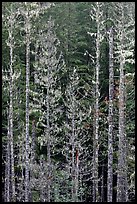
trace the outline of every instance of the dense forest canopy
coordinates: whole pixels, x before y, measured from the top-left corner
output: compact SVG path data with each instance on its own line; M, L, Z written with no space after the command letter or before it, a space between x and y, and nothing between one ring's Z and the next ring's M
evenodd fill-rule
M135 197L135 2L2 2L2 201L7 202L135 202Z

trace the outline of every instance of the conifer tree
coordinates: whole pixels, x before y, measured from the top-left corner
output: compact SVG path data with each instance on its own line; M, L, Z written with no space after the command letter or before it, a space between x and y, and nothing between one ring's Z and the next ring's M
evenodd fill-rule
M126 114L125 116L126 108L126 100L125 95L126 97L125 80L125 67L127 63L134 63L133 55L134 49L133 50L134 44L134 38L133 40L134 32L134 22L133 15L132 17L129 13L129 21L126 25L125 22L127 22L126 14L128 3L127 5L124 1L123 3L118 3L117 6L117 10L119 14L117 17L116 32L117 36L117 40L116 49L115 51L119 65L119 95L118 105L119 111L119 131L118 138L119 136L118 151L118 168L117 173L118 171L117 178L117 201L120 202L127 202L128 198L128 192L127 167L128 169L127 162L127 143L126 122Z
M15 20L15 16L16 14L13 9L13 5L11 3L10 8L10 15L7 22L8 30L8 38L7 45L9 46L10 54L10 73L9 90L10 94L9 95L9 101L10 99L9 106L9 134L10 148L10 152L11 176L11 184L12 192L11 199L14 203L15 201L15 178L14 161L14 149L13 132L13 72L13 67L14 59L13 52L15 43L14 42L14 36Z
M127 169L126 156L127 158L126 151L126 141L125 122L125 94L124 75L124 71L125 57L123 51L124 47L124 11L123 2L121 6L120 4L121 16L121 21L119 25L120 33L120 74L119 93L119 133L118 160L118 165L117 192L117 201L120 202L126 202L127 200Z
M135 145L134 130L135 126L134 101L135 96L134 49L135 38L134 31L134 2L76 2L53 2L2 2L3 27L2 32L2 47L3 51L2 62L2 115L3 119L2 125L2 199L6 202L96 202L113 201L122 202L133 201L135 197Z
M93 21L95 21L96 25L96 33L90 33L89 31L90 37L95 36L96 42L96 54L95 59L96 57L95 68L95 94L94 119L94 124L93 131L94 129L93 136L93 176L93 202L98 202L99 200L98 181L98 160L99 142L99 101L100 95L99 90L100 92L99 85L99 81L100 63L100 46L103 39L102 30L104 29L103 26L103 12L101 8L102 7L102 3L98 2L97 1L91 10L91 12L90 16Z
M10 202L10 147L9 132L9 118L8 120L8 131L7 138L8 136L7 141L6 156L5 171L5 202Z
M112 202L113 194L113 106L114 88L114 79L113 62L113 27L111 27L109 31L109 108L108 123L109 127L108 132L108 169L107 186L107 200L108 202Z
M53 181L53 165L51 159L51 155L54 156L55 147L58 143L56 137L58 133L59 129L57 122L57 115L62 112L61 111L59 106L58 101L61 96L61 94L60 85L56 83L59 82L60 78L58 75L60 69L62 65L61 66L62 57L60 54L58 55L57 47L55 46L58 46L59 42L55 34L54 27L54 23L50 16L47 22L43 27L43 32L39 33L39 43L38 48L39 46L40 53L38 56L38 61L34 66L38 65L37 76L37 84L41 88L41 92L39 95L35 93L34 102L35 107L36 100L39 105L40 109L42 109L42 111L40 111L39 123L44 129L42 136L38 138L41 148L44 146L46 147L46 161L47 159L46 171L45 184L47 188L47 192L44 199L49 202L51 201L52 197L52 188L54 189L55 188L51 186L51 176ZM38 111L39 108L34 109ZM38 98L37 100L36 96L36 94ZM39 103L38 101L40 98Z

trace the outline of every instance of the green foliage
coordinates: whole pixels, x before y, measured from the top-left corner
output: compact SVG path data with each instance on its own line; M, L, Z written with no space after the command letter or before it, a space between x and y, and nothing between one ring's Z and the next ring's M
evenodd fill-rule
M25 166L24 160L25 148L25 131L26 81L26 50L24 25L25 21L23 15L18 13L19 8L22 12L24 8L28 8L30 12L35 12L38 8L40 13L31 18L30 67L30 80L29 101L30 107L29 111L30 143L30 161L32 154L32 133L33 123L35 123L35 166L32 165L34 172L32 179L36 179L39 185L31 189L33 202L39 202L41 182L40 177L41 173L39 169L41 155L45 163L44 173L46 181L48 172L46 165L47 157L47 145L49 137L47 134L47 71L50 63L50 70L49 109L51 151L52 173L53 174L51 192L52 202L71 202L73 181L71 177L71 172L67 172L64 166L68 165L71 169L71 152L70 137L72 133L72 116L74 112L72 108L72 92L76 103L75 118L75 132L77 136L75 141L75 145L80 144L80 167L79 177L84 174L82 178L79 178L78 201L91 201L92 183L91 173L92 169L93 145L93 119L95 110L94 105L95 99L94 95L95 77L95 66L96 60L95 55L96 39L95 35L91 36L87 32L96 33L96 23L90 15L95 2L54 2L54 5L47 9L45 7L47 2L30 2L26 4L19 2L2 2L2 9L2 78L2 136L3 150L7 141L8 112L9 106L9 89L10 51L7 45L8 35L7 17L10 15L10 7L12 6L14 12L17 12L15 19L13 53L14 58L13 67L13 125L15 157L15 171L16 175L20 175L16 182L25 181L21 175L22 167L21 165ZM100 61L99 86L100 90L99 107L100 114L99 119L99 180L101 176L100 170L105 163L106 167L103 174L107 174L107 158L108 126L107 118L108 114L108 104L106 104L105 97L108 96L109 76L109 63L107 30L112 26L117 26L117 20L119 16L118 11L114 2L104 2L103 6L104 28L103 35L105 36L100 49L101 56ZM134 47L132 42L132 53L127 53L127 58L133 60L125 62L125 73L129 75L126 80L126 131L128 147L128 153L127 157L128 167L128 182L132 192L135 188L134 182L135 160L134 156L135 136L135 90L134 73L135 69L133 61L134 61ZM113 163L114 173L117 169L118 149L118 98L114 98L114 144ZM134 25L127 27L128 39L125 40L125 48L134 37L129 31L134 29ZM117 60L114 64L115 79L119 79L119 63ZM125 20L125 25L127 25L129 17L131 18L129 10L125 10L128 14ZM115 43L119 42L115 30L114 37ZM72 80L72 75L75 68L76 74ZM91 180L90 184L86 181L87 177ZM4 159L6 155L5 150L3 151ZM48 25L51 19L52 25ZM36 82L35 75L39 81ZM85 172L89 168L89 173ZM105 186L107 181L105 176ZM132 10L134 6L129 7ZM36 43L38 47L36 52ZM117 48L116 44L113 45Z

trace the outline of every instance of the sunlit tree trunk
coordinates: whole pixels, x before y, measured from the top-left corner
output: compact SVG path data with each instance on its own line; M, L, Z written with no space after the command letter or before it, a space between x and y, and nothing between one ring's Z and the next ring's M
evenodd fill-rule
M76 125L77 109L78 108L76 103L75 88L77 87L75 87L78 82L78 78L75 67L72 74L72 76L70 78L70 84L68 90L68 94L70 101L70 106L69 106L71 114L70 119L71 117L71 122L70 129L71 127L70 140L72 150L71 155L71 165L72 169L71 173L72 183L72 190L71 188L72 194L72 202L78 202L78 185L79 179L78 181L79 173L79 150L77 144L78 141Z
M78 202L78 195L79 191L78 193L79 187L79 149L76 149L76 162L75 173L76 171L75 175L76 173L75 180L75 187L76 191L75 196L76 197L75 202Z
M123 4L122 2L120 6L121 8L121 24L119 25L120 27L120 74L119 93L119 136L118 155L118 165L117 184L117 202L127 202L127 173L126 154L126 141L125 122L125 96L124 73L125 58L124 54L123 50L124 52L124 9Z
M96 81L95 88L95 113L94 117L95 121L94 121L95 123L94 128L95 128L93 144L93 202L98 202L99 195L98 188L98 154L99 146L98 142L99 134L99 78L100 62L99 63L100 55L100 19L99 14L100 16L100 11L99 2L97 2L96 5L97 5L96 16L97 29L96 46L96 66L95 83Z
M34 119L32 122L32 138L31 151L31 160L33 164L35 161L35 145L36 139L35 141L36 133L36 129L35 124L36 126L35 121Z
M6 155L5 170L5 196L4 201L6 202L10 202L10 146L9 131L9 118L8 120L8 126L7 141Z
M8 28L9 36L9 41L10 57L10 79L9 88L10 96L9 113L9 129L10 145L10 149L11 165L11 184L12 192L12 196L11 198L12 202L15 202L15 178L14 161L14 153L13 136L13 57L14 39L13 35L15 16L12 9L12 3L11 5L11 15L9 21L9 30Z
M32 132L31 136L32 134L31 139L31 154L30 161L31 165L30 170L30 198L31 202L33 202L32 191L32 186L34 186L33 184L34 182L34 178L35 180L34 176L33 172L34 172L36 167L34 166L38 164L36 164L35 155L35 140L36 134L35 130L36 132L35 127L35 120L33 120L32 123Z
M47 94L46 105L47 111L46 115L47 121L47 132L46 132L48 137L47 144L47 156L48 172L48 178L50 178L51 174L51 152L50 148L51 150L50 137L50 122L49 124L50 120L50 106L49 95L50 81L49 82L50 78L49 71L50 68L48 66L47 75ZM47 185L47 200L49 203L51 198L50 196L51 192L51 188L50 179L48 179L47 182L48 182Z
M72 118L72 133L71 137L72 151L72 202L75 202L76 196L75 181L76 181L75 168L75 153L74 155L75 151L75 109L74 105L75 106L74 102L73 87L72 88L72 100L71 98L72 102L72 111L73 109Z
M29 83L30 67L30 20L28 14L29 16L28 12L30 11L25 12L27 13L25 20L25 24L26 38L26 145L25 143L26 147L26 151L25 156L26 156L25 167L25 202L28 202L29 200Z
M107 200L108 202L112 202L113 194L112 196L113 190L113 103L114 85L114 79L113 62L113 28L111 27L109 31L109 107L108 124L109 127L108 132L108 167L107 184Z

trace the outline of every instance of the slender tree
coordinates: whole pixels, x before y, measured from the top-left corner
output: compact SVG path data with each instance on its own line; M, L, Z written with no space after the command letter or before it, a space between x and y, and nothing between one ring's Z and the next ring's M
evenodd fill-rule
M78 124L77 119L78 115L77 110L78 112L78 103L76 99L76 88L78 84L78 76L76 72L76 68L74 68L70 77L70 82L66 90L66 96L68 103L67 105L68 111L67 113L68 121L70 120L72 122L65 124L69 127L67 132L66 133L67 140L69 140L69 142L66 141L67 143L65 154L68 164L71 170L70 174L72 186L71 189L71 201L73 202L77 202L78 200L78 189L79 165L79 156L78 137ZM70 148L70 154L69 156L68 152Z
M134 167L135 159L134 153L135 149L134 130L134 42L134 2L118 2L66 3L54 3L55 7L47 10L50 6L51 2L3 2L3 29L2 33L3 59L3 87L2 99L3 105L2 113L3 121L2 125L3 159L2 173L3 201L8 202L76 202L87 202L91 201L96 202L112 201L123 202L134 200L135 190L135 171ZM90 10L91 22L88 15ZM60 16L65 12L64 18Z
M26 157L25 172L25 201L28 202L29 200L29 83L30 67L30 33L31 35L30 30L30 23L29 8L27 7L25 19L25 23L26 39L26 155L25 153Z
M94 116L94 123L93 127L94 131L93 136L93 171L92 169L93 175L93 202L98 202L99 198L98 183L98 160L99 142L99 100L100 96L99 81L100 63L100 46L101 42L103 39L103 37L101 33L103 24L102 21L103 14L101 9L102 5L102 3L96 2L91 11L91 19L96 22L96 33L88 33L92 36L90 37L95 36L96 38L96 54L95 59L96 57L95 67L96 65L95 74L95 102L94 111L95 109Z
M30 148L29 143L30 138L29 135L29 101L30 83L30 48L31 38L32 22L32 18L37 17L40 11L40 9L37 3L30 3L24 2L24 7L21 6L20 9L20 14L23 16L24 20L25 39L26 49L26 136L25 151L26 149L25 155L26 159L25 160L25 201L28 202L29 200L29 192L30 194L29 185L29 153Z
M9 90L10 94L9 96L10 100L9 105L9 128L10 146L10 151L11 169L11 181L12 195L11 199L14 203L15 201L15 178L14 161L14 152L13 135L13 63L14 61L13 56L14 42L14 38L13 31L14 33L15 16L15 12L13 10L13 6L11 3L10 8L11 9L10 11L11 13L8 22L8 30L9 38L7 44L9 46L10 52L10 73Z
M74 83L73 85L74 81L75 70L76 72L75 68L73 74L72 78L73 78L72 84L73 84L70 91L71 91L70 94L71 98L70 101L71 99L72 111L72 131L70 141L71 141L72 151L72 156L71 154L72 158L72 202L76 202L77 200L78 183L78 155L75 152L76 150L76 144L75 140L77 139L76 136L76 128L75 117L76 105L74 93Z
M10 142L9 137L10 139L9 134L9 118L8 120L8 128L7 141L6 156L5 171L5 202L10 202Z
M123 52L124 48L123 45L124 47L124 13L123 2L121 6L121 25L119 25L121 29L120 34L120 74L119 93L119 134L118 159L118 166L117 185L117 201L120 202L126 202L127 200L127 175L126 156L126 142L125 123L125 94L124 75L124 69L125 57Z
M44 127L44 134L42 139L41 137L41 146L46 145L47 152L46 157L47 161L46 176L45 180L46 184L47 190L46 198L47 202L50 202L52 198L51 196L52 190L54 188L51 184L51 177L53 177L52 172L53 174L53 165L51 159L51 154L53 157L54 153L54 146L59 142L56 142L56 137L55 137L59 129L56 121L57 115L60 109L57 101L61 94L59 86L57 88L57 81L59 81L58 74L58 72L61 66L60 63L61 55L58 56L57 50L58 42L59 42L55 34L54 29L54 23L50 16L47 22L43 29L46 29L46 36L44 32L40 34L39 39L39 48L41 52L39 56L39 61L38 78L39 84L42 89L41 98L41 107L43 111L40 118L42 126Z
M117 201L120 202L127 202L128 200L128 182L127 177L128 173L127 168L128 168L127 159L127 149L128 145L127 142L126 121L126 99L125 78L125 67L126 67L128 63L133 64L134 62L133 56L134 56L134 25L134 19L133 15L129 11L128 16L128 18L126 17L129 4L129 3L124 2L122 3L118 3L117 6L118 15L117 18L116 31L118 42L116 48L116 52L119 65L119 96L118 104L119 112L119 131L118 138L119 136L118 151L118 155L117 186Z
M113 105L114 87L114 79L113 62L113 27L111 27L109 31L109 108L108 123L109 127L108 132L108 168L107 185L107 200L108 202L112 202L113 194Z
M96 78L95 95L96 93L95 98L95 130L94 147L93 153L94 159L93 167L94 177L94 187L95 194L93 198L94 198L93 202L96 201L97 203L99 194L98 189L98 150L99 146L98 142L99 132L99 73L100 65L99 61L100 55L100 36L99 19L100 11L99 4L97 1L97 11L96 15L97 29L96 47Z

